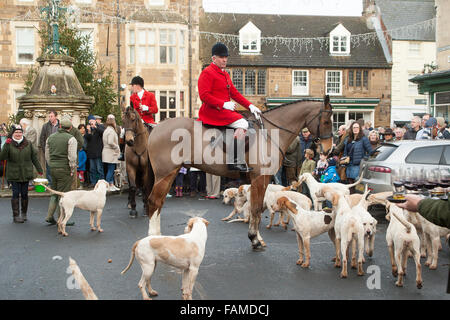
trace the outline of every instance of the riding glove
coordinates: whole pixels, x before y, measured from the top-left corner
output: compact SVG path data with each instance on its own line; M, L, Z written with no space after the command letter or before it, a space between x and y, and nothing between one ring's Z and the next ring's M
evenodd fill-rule
M145 112L149 110L149 107L145 105L142 105L141 108L143 112Z
M260 117L261 110L252 104L250 104L249 107L250 110L254 115L256 119L259 119Z
M235 103L231 101L228 101L224 103L223 108L224 109L230 110L233 111L235 110Z

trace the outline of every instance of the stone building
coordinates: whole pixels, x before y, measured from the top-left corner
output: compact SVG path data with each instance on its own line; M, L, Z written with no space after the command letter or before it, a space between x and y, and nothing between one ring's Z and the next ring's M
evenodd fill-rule
M112 67L118 85L117 90L120 94L122 107L129 104L130 88L129 83L136 74L144 77L146 89L155 93L159 110L155 118L157 122L169 117L193 115L194 109L198 104L197 80L200 73L198 19L202 0L119 0L119 20L117 16L117 0L62 0L60 5L72 10L69 16L82 33L90 37L90 43L101 64ZM40 41L37 30L41 21L39 9L47 4L47 0L1 0L0 5L0 122L6 122L9 114L15 114L18 109L17 98L25 93L23 87L30 66L37 65L36 59L40 56ZM120 29L119 38L117 33L118 25Z
M256 105L270 107L294 100L307 99L323 99L324 95L329 94L334 109L333 116L334 129L350 120L362 118L376 126L388 126L390 122L391 88L391 65L387 60L374 29L365 17L316 16L249 14L203 13L200 20L200 31L218 34L201 38L201 60L204 67L211 62L210 51L212 45L218 40L224 42L229 48L228 70L234 84L243 95Z

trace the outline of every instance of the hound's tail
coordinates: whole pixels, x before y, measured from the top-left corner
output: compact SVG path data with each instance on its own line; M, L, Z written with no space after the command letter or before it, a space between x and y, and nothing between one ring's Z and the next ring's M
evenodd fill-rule
M411 224L407 221L405 220L403 216L399 216L395 211L396 210L390 210L390 212L400 223L404 225L407 231L407 233L410 233L411 231Z
M349 189L359 184L360 184L361 180L362 182L363 176L363 174L362 171L359 178L355 183L346 185Z
M43 184L40 184L40 185L45 187L45 189L50 191L51 193L56 194L62 197L64 197L65 194L62 192L61 192L54 190L47 186Z
M131 251L131 255L130 260L128 266L120 273L123 274L128 271L128 270L131 266L134 260L135 255L135 251L137 246L139 242L139 240L135 242L133 246Z
M240 222L249 222L245 219L241 218L236 218L238 219L234 219L227 222L227 223Z
M85 278L81 272L75 260L70 257L69 256L70 267L73 275L77 283L79 284L81 292L82 292L86 300L98 300L98 298Z

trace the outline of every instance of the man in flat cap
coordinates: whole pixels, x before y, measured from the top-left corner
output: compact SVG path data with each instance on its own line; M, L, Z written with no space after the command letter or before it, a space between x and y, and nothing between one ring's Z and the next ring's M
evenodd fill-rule
M130 103L139 114L144 123L149 124L155 124L154 116L152 116L158 112L158 109L156 99L154 94L144 89L144 82L143 78L139 76L134 76L131 82L133 94L130 97Z
M57 191L66 192L70 191L72 186L73 176L76 172L77 164L77 139L69 133L73 125L69 119L65 118L60 122L61 127L57 132L49 136L46 142L46 153L45 151L46 160L50 168L50 174L52 179L51 188ZM56 210L59 216L60 212L59 207L59 195L51 194L46 221L51 224L55 224L54 214ZM68 225L73 225L73 223L69 223Z
M212 48L212 63L202 71L198 81L198 89L200 98L203 103L199 111L199 115L198 120L210 125L217 126L224 126L235 129L234 140L234 163L228 165L228 170L235 170L243 172L247 172L251 170L246 164L244 159L238 159L237 144L241 144L245 137L245 133L248 128L248 123L241 114L236 111L236 104L232 100L250 110L258 119L261 111L244 97L239 92L232 83L230 76L225 70L229 54L228 49L225 44L218 42Z

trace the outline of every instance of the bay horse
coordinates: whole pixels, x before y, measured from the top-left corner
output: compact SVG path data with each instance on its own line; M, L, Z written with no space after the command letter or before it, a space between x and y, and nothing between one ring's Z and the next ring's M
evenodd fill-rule
M271 179L281 166L284 154L291 143L298 136L301 129L307 127L313 136L319 139L320 148L325 151L331 150L332 144L332 108L329 102L329 98L327 95L323 101L297 101L285 104L262 113L261 120L264 130L260 126L255 128L255 132L261 137L258 142L257 159L250 162L253 169L244 176L251 181L251 213L248 235L254 250L266 245L259 233L265 190ZM211 150L211 134L207 131L204 136L198 134L199 129L206 129L201 122L190 118L170 118L160 123L153 130L148 141L148 151L152 169L154 174L154 184L148 201L149 227L149 235L160 235L160 214L167 194L181 166L188 167L194 167L211 174L236 179L241 178L241 173L237 171L229 171L225 160L220 162L203 161L204 155L208 149ZM214 158L220 160L226 158L225 152L215 147ZM246 162L249 163L250 152L246 150L245 155ZM264 161L264 148L271 151ZM273 139L278 135L279 139ZM267 171L269 166L273 167Z
M129 188L128 201L131 208L130 213L130 217L137 217L136 204L136 200L135 200L137 188L141 188L143 193L142 197L144 205L144 215L148 215L147 204L147 200L153 184L153 172L151 169L147 151L147 142L151 129L147 129L144 124L143 124L138 112L132 107L127 107L123 112L122 120L125 133L125 150L126 170L128 178Z

